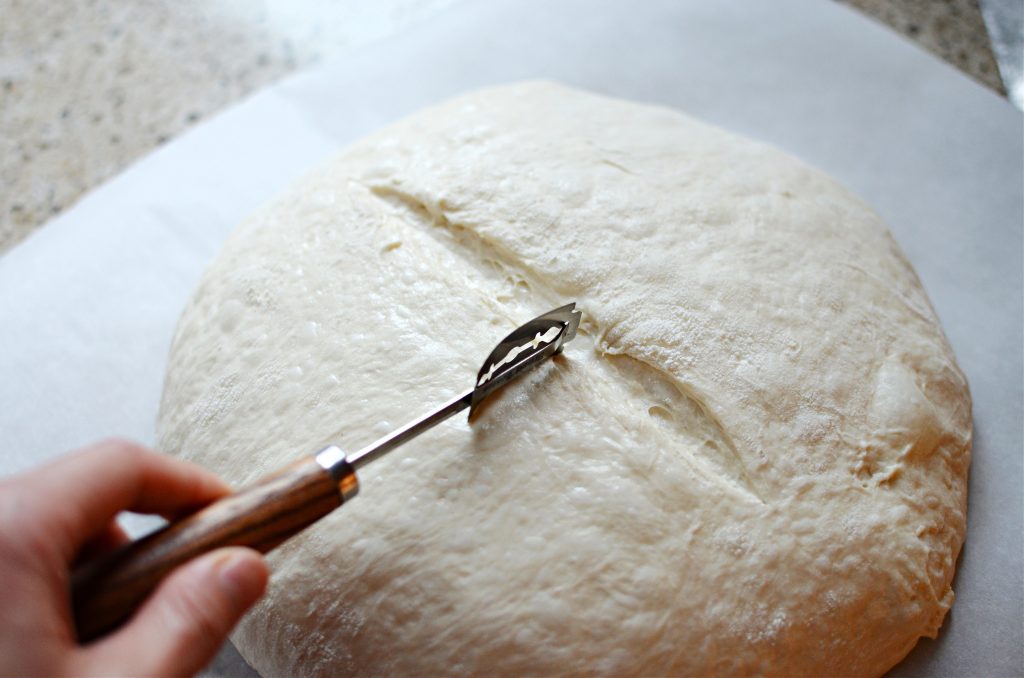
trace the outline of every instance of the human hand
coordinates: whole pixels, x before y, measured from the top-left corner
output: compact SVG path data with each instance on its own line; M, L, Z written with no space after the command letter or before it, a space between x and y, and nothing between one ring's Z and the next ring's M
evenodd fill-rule
M114 519L121 510L156 513L170 519L192 511L230 492L230 488L215 476L197 466L152 452L132 443L117 440L103 442L23 474L0 480L0 675L191 675L210 662L234 625L264 591L269 573L261 555L247 548L221 548L183 565L168 577L124 625L107 636L85 646L77 644L70 605L69 581L72 567L125 543L129 539Z

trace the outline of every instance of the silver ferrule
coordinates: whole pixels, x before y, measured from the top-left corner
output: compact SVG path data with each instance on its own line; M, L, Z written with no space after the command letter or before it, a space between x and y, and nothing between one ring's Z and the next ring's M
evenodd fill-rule
M356 496L359 488L359 484L354 467L348 461L344 452L336 446L331 445L325 448L315 455L315 459L318 465L331 474L336 483L343 502L347 501Z

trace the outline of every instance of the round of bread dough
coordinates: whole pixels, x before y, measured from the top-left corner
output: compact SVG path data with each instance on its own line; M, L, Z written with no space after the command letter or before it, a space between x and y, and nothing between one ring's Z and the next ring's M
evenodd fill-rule
M332 442L352 451L471 386L480 363L506 332L539 313L575 300L585 315L578 336L561 355L496 395L470 427L463 416L448 421L363 469L360 496L273 553L271 591L241 625L234 639L243 656L264 675L879 675L906 655L920 636L935 636L954 597L950 586L964 533L971 422L968 388L917 277L877 215L833 180L780 152L658 107L623 102L544 82L482 90L419 113L356 144L239 227L206 274L178 324L158 426L160 447L206 465L241 485Z

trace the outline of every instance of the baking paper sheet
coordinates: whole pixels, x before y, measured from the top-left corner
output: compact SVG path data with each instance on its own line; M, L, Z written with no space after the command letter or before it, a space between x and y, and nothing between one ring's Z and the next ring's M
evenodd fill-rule
M1004 676L1024 673L1022 591L1022 118L1008 103L879 25L835 4L818 0L695 2L667 1L503 0L465 3L401 35L282 82L207 122L136 164L0 259L0 473L11 473L103 436L119 433L152 444L165 359L176 318L201 272L235 223L313 166L368 131L430 103L482 85L542 76L621 97L666 104L743 134L775 144L836 176L882 213L922 278L972 386L976 432L970 484L968 534L954 587L958 597L937 641L922 641L894 676ZM228 647L211 669L216 674L245 674L249 668Z

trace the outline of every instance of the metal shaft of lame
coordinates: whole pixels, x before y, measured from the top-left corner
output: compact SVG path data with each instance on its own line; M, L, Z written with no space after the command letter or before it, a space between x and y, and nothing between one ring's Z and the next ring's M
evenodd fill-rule
M352 454L347 455L337 446L328 446L315 457L320 465L337 477L345 477L420 434L468 407L472 410L479 401L511 380L539 364L561 349L567 328L571 328L570 340L575 334L576 325L570 319L562 321L560 335L539 349L534 343L534 352L506 367L494 379L488 372L486 383L480 382L473 388L453 398L435 410L412 421ZM527 346L514 343L508 347L503 347L509 337L497 349L515 350L514 357ZM551 313L571 310L574 305L568 305ZM530 323L546 317L542 316ZM529 326L529 322L519 330Z
M474 389L470 389L464 393L454 398L437 409L408 423L347 457L347 462L357 470L379 457L461 411L470 406Z

